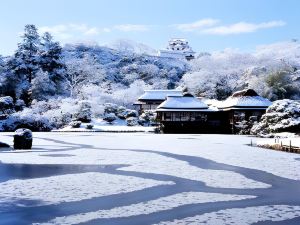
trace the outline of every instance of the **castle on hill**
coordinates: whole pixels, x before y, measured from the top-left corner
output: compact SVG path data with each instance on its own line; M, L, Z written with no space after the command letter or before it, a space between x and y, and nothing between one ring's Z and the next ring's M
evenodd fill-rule
M159 56L163 57L181 59L190 60L195 58L195 53L189 45L187 40L183 38L173 38L169 40L168 45L166 48L159 51Z

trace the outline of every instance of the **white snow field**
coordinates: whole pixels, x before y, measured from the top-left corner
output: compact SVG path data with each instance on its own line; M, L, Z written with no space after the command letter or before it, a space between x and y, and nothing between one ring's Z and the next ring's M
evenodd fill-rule
M235 224L239 225L250 224L262 221L283 221L295 218L297 222L288 224L296 224L300 222L300 155L296 154L269 150L248 145L262 139L254 137L231 135L185 134L122 133L50 132L46 133L33 133L33 150L0 150L0 218L15 218L11 223L6 220L5 224L17 224L25 218L27 224L75 224L79 223L104 224L163 224L206 224ZM0 141L13 145L13 133L0 133ZM45 207L49 207L49 213L39 214L40 206L45 213ZM50 166L42 170L43 166Z

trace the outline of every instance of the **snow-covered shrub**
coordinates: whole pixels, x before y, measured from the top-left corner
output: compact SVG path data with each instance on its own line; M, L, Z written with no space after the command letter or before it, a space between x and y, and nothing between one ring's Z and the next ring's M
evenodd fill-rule
M3 114L10 114L14 112L14 107L13 98L9 96L4 96L6 97L0 97L0 113Z
M107 114L114 113L115 115L118 111L118 105L116 104L110 103L106 103L104 106L104 113Z
M119 106L117 110L117 116L121 119L127 119L125 118L125 114L126 108L124 106Z
M150 125L154 124L156 119L156 115L155 111L151 110L145 110L139 117L139 124L142 125Z
M135 110L133 110L127 109L124 113L126 119L132 117L137 117L138 116L138 112Z
M104 115L103 120L108 121L106 122L111 123L117 119L117 118L114 113L107 113L109 114L105 114L105 117Z
M137 126L138 124L138 118L134 117L130 117L126 119L127 125L128 126Z
M64 113L64 112L57 110L51 110L51 117L49 118L50 120L56 128L60 128L63 127L68 124L72 121L72 114L67 112ZM49 113L46 113L46 115L49 114L50 112L49 110Z
M92 124L86 124L86 127L84 128L89 129L93 129L94 125Z
M71 121L69 125L73 128L80 128L80 127L82 123L81 121L72 121L72 123Z
M19 128L27 128L33 131L49 131L54 128L53 127L49 120L44 116L37 114L32 111L32 109L27 108L22 111L11 114L4 122L2 125L2 130L7 131L14 131Z
M69 124L72 120L72 116L71 112L78 112L79 108L77 101L71 98L66 98L64 99L50 99L46 102L39 102L34 105L35 110L40 111L41 114L49 119L49 120L56 128L60 128L65 126ZM39 110L42 108L44 110Z
M91 105L89 101L80 101L79 103L79 107L78 111L73 114L74 119L83 122L90 122L91 120L92 113L91 110Z
M271 133L282 132L300 132L300 102L293 100L285 99L276 101L267 109L266 114L263 115L259 123L253 126L250 133L256 134L262 136L267 135Z
M251 132L252 127L256 124L257 124L257 120L258 120L257 116L252 116L248 119L250 120L244 120L235 125L235 130L237 134L246 135L246 134L250 134Z

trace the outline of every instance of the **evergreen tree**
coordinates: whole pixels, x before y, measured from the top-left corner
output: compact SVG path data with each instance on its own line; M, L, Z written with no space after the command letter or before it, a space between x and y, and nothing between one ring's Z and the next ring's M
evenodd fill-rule
M14 77L10 77L11 79L19 82L18 86L22 89L19 94L21 99L23 99L27 106L31 101L31 84L39 68L39 57L38 57L40 42L40 38L37 29L34 25L25 25L24 35L22 37L22 41L18 44L18 48L15 53L13 57L8 61L8 68L11 72Z
M19 83L19 80L17 76L16 77L9 68L9 65L10 59L6 60L2 57L0 57L0 95L3 96L10 96L14 98L12 99L16 99L16 90Z
M15 58L19 61L17 62L20 63L20 67L16 68L18 69L18 73L22 73L25 77L26 81L27 80L30 84L33 78L34 78L35 74L39 68L39 59L38 55L40 43L40 38L37 29L34 25L26 25L25 28L22 42L18 44L18 48L15 54Z
M56 94L61 94L65 91L63 90L65 89L63 85L65 80L66 67L62 59L62 49L59 43L54 41L53 42L53 38L50 33L46 32L42 37L40 51L40 59L39 61L41 69L49 75L49 79L55 84L56 92Z

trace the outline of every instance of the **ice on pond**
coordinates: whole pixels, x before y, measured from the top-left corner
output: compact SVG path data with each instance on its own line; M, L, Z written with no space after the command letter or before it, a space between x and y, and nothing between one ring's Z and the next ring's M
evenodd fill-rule
M171 209L180 206L184 205L204 203L211 202L230 201L246 199L255 198L255 196L240 195L220 194L216 193L192 192L185 192L176 194L145 202L119 207L107 210L101 210L93 212L85 213L63 217L59 217L49 222L49 224L75 224L82 223L97 219L113 218L126 217L149 214L152 213Z
M91 199L91 198L123 193L135 191L159 185L171 185L175 183L171 182L157 181L156 180L125 176L108 174L96 172L88 172L90 173L71 174L47 177L31 179L15 179L0 183L0 204L12 203L24 200L36 201L36 205L41 205L58 204L64 202L68 202L79 201L85 199Z

